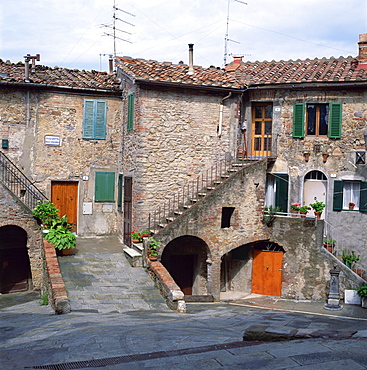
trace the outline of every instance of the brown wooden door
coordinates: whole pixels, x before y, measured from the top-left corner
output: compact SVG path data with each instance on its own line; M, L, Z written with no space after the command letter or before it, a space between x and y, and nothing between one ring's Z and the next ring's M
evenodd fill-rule
M129 246L131 245L132 219L132 178L130 177L125 177L124 180L124 243Z
M252 285L252 293L266 295L277 296L281 296L282 270L282 261L283 253L281 252L264 251L254 250L253 255L253 262Z
M51 200L54 204L60 211L59 216L67 215L69 223L73 224L73 231L77 233L77 226L78 204L78 182L72 181L53 181L51 188Z
M169 271L172 277L185 295L192 295L192 289L194 273L194 264L198 257L197 255L172 255L170 259L170 269Z
M273 107L271 103L258 103L253 105L252 110L252 139L251 152L252 156L256 156L265 157L271 155L272 145L272 127Z

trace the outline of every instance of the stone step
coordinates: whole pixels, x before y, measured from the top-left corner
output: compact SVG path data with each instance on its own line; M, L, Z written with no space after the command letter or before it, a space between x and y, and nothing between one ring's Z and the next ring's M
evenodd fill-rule
M143 243L132 243L132 249L133 249L139 253L143 254L142 253L144 249L143 246Z
M124 254L127 259L129 263L132 267L143 267L142 254L138 252L135 249L127 247L123 249Z

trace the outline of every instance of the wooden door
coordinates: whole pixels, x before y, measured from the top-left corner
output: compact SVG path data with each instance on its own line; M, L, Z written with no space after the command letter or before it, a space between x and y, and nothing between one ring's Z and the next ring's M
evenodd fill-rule
M281 296L282 270L282 262L283 252L264 251L258 250L254 250L253 255L253 262L252 285L252 293L266 295L277 296Z
M125 177L124 180L124 243L129 246L131 245L132 219L132 178L130 177Z
M172 277L185 295L192 295L192 290L194 274L194 264L198 257L197 255L172 255L170 259L170 267L169 271Z
M51 185L51 200L54 206L60 210L59 216L67 215L69 223L73 224L73 230L71 231L77 232L78 201L78 182L72 181L53 181Z
M258 103L253 105L252 110L252 122L251 155L258 157L266 157L271 155L272 147L272 125L273 107L271 103Z

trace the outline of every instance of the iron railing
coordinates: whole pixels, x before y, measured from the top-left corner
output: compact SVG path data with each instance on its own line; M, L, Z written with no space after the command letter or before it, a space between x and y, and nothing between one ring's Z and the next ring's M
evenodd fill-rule
M34 185L10 159L2 152L0 152L0 181L17 199L21 201L24 206L31 212L32 212L39 202L43 203L43 202L47 201L47 197Z
M197 177L189 181L175 194L164 202L162 206L157 207L154 212L149 214L149 229L154 234L163 228L194 205L203 199L225 180L253 162L253 159L243 157L235 159L227 158L218 161L213 165L208 168Z

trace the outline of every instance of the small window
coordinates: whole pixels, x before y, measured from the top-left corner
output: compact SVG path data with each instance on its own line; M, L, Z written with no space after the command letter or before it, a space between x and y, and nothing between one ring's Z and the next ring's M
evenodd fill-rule
M349 209L349 203L353 203L355 204L354 209L357 210L359 209L360 187L360 182L354 181L344 181L343 184L343 209Z
M114 201L115 199L115 173L113 172L96 172L95 177L95 201L103 201L107 202Z
M326 176L320 171L315 170L308 172L305 176L305 180L320 180L324 181L327 180Z
M366 153L363 151L357 151L356 154L356 164L365 164L366 162Z
M107 105L106 101L88 100L84 100L83 123L83 132L82 137L85 139L106 139L106 115Z
M222 215L221 224L221 228L229 228L231 225L231 218L233 213L235 209L235 207L222 207Z
M311 136L327 136L330 138L341 138L342 113L342 103L331 103L327 104L311 103L307 104L303 103L295 103L293 111L293 137L300 138L304 137L304 135Z

